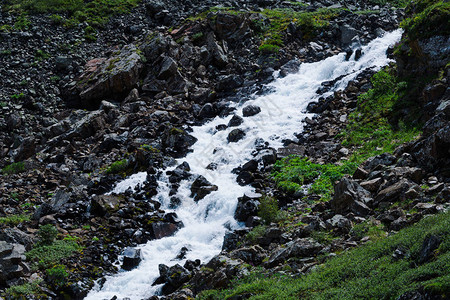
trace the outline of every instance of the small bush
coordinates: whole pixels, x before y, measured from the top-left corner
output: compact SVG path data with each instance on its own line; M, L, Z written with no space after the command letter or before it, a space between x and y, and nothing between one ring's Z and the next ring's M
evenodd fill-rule
M269 224L278 220L279 212L278 204L277 199L267 196L263 196L260 200L260 204L258 208L258 216L262 218L263 221L267 224Z
M66 269L67 268L63 265L55 265L53 268L49 269L48 268L46 272L48 277L48 282L53 286L58 289L63 287L67 284L67 280L69 276L69 274Z
M108 174L117 174L121 173L126 172L126 171L128 167L128 160L126 159L122 159L124 160L117 161L111 164L109 168L105 171Z
M46 225L41 225L38 231L38 235L40 244L45 245L49 245L53 243L53 242L56 238L58 234L58 231L54 225L48 224Z
M7 175L16 174L20 173L25 171L25 166L23 162L16 162L18 163L13 163L7 166L2 169L2 173Z
M54 241L51 245L39 245L26 253L27 259L36 263L40 267L45 269L52 265L59 264L62 258L70 257L73 253L81 250L82 248L77 242L76 240L70 239L66 239L62 240L58 240Z

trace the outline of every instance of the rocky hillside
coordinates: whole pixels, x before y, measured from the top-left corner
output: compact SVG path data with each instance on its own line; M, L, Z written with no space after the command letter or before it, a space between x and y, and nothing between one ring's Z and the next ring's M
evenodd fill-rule
M241 197L234 217L246 226L226 234L222 253L210 261L190 261L170 267L161 264L158 284L163 284L161 295L150 299L245 299L259 296L266 299L335 298L444 299L449 296L448 209L450 198L450 74L449 63L450 49L449 2L433 0L395 1L314 1L308 2L260 0L233 1L97 0L90 1L36 0L28 1L4 1L0 8L0 229L0 295L6 299L26 298L83 299L97 280L118 272L117 257L127 249L121 268L131 270L141 261L139 252L130 247L172 235L184 225L175 213L163 211L155 197L161 170L187 154L196 140L190 133L193 126L202 124L215 117L234 114L229 105L266 92L276 70L283 76L297 71L302 62L313 62L341 53L361 55L360 46L400 26L404 30L401 42L388 52L394 63L378 72L367 69L344 89L307 106L314 117L305 119L305 130L279 150L262 145L253 159L235 170L239 184L253 186L256 192ZM190 178L196 202L218 188L192 172L186 163L167 173L174 195L181 180ZM123 194L105 195L118 181L141 170L148 173L145 184ZM230 142L239 140L245 132L237 128L227 137ZM241 125L242 119L237 115L222 129ZM316 93L325 94L335 83L327 81ZM258 107L248 108L247 117L258 113ZM171 207L177 207L180 200L172 196ZM345 268L352 260L363 266ZM377 258L378 265L365 264ZM381 275L370 270L379 268Z

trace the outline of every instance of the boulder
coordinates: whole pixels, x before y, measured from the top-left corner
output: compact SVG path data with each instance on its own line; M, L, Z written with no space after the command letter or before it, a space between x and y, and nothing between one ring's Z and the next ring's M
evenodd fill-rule
M243 118L237 115L234 115L230 120L228 124L228 127L236 127L240 125L244 122Z
M247 195L247 194L242 197L238 198L238 202L234 217L237 221L244 222L250 217L256 215L258 211L258 207L260 203L260 202L257 200L263 196L260 194L255 193L254 195Z
M351 211L358 215L363 216L367 215L370 211L370 208L366 205L371 203L372 199L370 193L348 177L343 177L334 187L335 193L333 198L330 202L332 208L335 212L339 213L343 213Z
M253 116L261 112L261 108L258 106L252 105L248 105L242 109L243 116L246 117Z
M137 52L137 48L133 45L129 45L116 52L109 59L101 58L94 59L86 63L84 72L77 81L72 83L63 90L63 97L69 107L92 109L98 108L102 100L109 98L118 99L127 95L131 89L135 86L139 79L139 76L143 66L140 55Z
M240 129L233 129L229 134L227 138L227 140L229 143L233 142L237 142L245 137L245 135L246 135L244 131Z
M308 238L301 238L290 242L286 244L284 248L280 247L277 251L273 252L269 259L265 264L268 267L273 267L283 262L287 259L291 257L297 257L297 258L314 256L321 250L323 246L312 239Z

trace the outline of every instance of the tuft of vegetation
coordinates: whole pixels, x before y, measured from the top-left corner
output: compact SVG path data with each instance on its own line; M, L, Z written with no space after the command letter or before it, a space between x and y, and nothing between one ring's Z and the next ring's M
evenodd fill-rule
M5 167L1 170L3 174L7 175L16 174L20 173L25 171L25 166L23 162L16 162L18 163L13 163Z
M22 215L10 215L5 217L1 217L0 220L0 224L4 224L10 226L16 226L24 222L30 221L30 216L21 214Z
M278 204L278 202L276 198L265 195L259 200L260 204L258 208L258 216L263 220L265 224L269 224L273 222L278 222L283 216L283 215L279 209Z
M39 241L32 250L28 251L26 254L27 259L36 263L38 267L45 269L53 265L59 264L62 259L71 256L75 252L79 251L83 248L78 243L78 238L69 236L66 237L62 240L55 240L58 234L56 227L50 224L40 226L38 233Z
M253 244L257 242L259 238L263 237L267 228L268 227L264 225L260 225L255 227L246 235L246 240L247 240Z
M346 174L352 174L358 165L352 162L346 161L341 165L327 164L322 165L313 163L306 158L301 158L297 156L290 156L281 160L277 161L274 165L272 173L272 177L275 181L278 187L290 193L294 193L302 190L302 185L310 184L308 192L320 195L324 201L328 201L331 197L334 182L340 179Z
M35 280L35 281L13 286L5 290L6 298L7 299L29 299L32 297L39 297L41 293L42 294L43 294L39 285L41 282L41 280Z
M128 167L128 160L126 159L122 159L124 160L117 161L111 164L109 168L105 171L105 173L110 174L118 174L126 172L126 171Z
M431 296L446 298L450 297L450 241L448 237L450 233L450 213L447 212L425 218L418 223L393 235L351 250L327 261L310 273L299 278L295 278L282 274L267 275L262 272L254 272L243 279L234 282L230 288L223 290L211 290L201 293L198 299L236 299L245 295L245 299L395 299L406 292L417 290L423 290ZM440 237L442 242L429 261L420 264L420 254L424 240L428 235L434 235ZM405 257L397 258L392 255L399 248L404 249Z
M58 264L51 268L46 270L47 278L47 280L50 284L51 285L57 289L59 289L65 286L66 286L68 277L69 277L69 274L66 269L66 266Z

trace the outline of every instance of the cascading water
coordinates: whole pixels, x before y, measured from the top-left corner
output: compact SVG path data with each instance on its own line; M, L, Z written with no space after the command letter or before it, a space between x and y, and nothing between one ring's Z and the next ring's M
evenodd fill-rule
M202 175L219 188L196 203L190 196L190 180L181 181L177 196L182 200L181 205L174 210L185 225L173 236L151 241L144 245L139 246L143 254L143 260L136 269L108 277L101 289L95 287L85 299L109 299L115 296L120 298L141 299L156 294L160 287L151 285L159 275L158 265L162 263L170 266L178 263L182 265L186 259L207 261L220 252L226 227L234 229L240 227L233 217L237 202L237 198L250 191L251 187L243 187L237 184L233 169L252 159L256 141L265 141L273 148L280 148L284 139L295 139L295 133L300 133L303 128L302 120L309 115L304 112L309 103L318 99L316 92L323 82L341 78L329 92L323 95L325 97L337 90L343 88L362 71L367 68L379 69L390 61L386 55L387 48L397 42L401 36L401 31L397 30L373 41L362 49L362 57L356 62L353 55L347 62L344 53L339 54L318 62L301 64L299 72L276 80L270 85L274 90L270 94L258 97L245 103L260 106L261 112L254 116L244 118L244 122L239 126L247 135L237 143L227 143L227 137L232 128L221 131L216 130L216 125L228 123L232 116L217 118L201 126L194 127L192 133L198 140L192 147L192 152L178 162L186 161L190 165L192 174ZM158 195L154 197L161 202L163 209L169 212L169 186L167 178L163 176L159 179ZM119 193L144 181L147 173L140 172L118 184L112 192ZM175 259L182 246L189 249L185 259L181 261ZM217 163L217 169L212 171L205 168L211 163ZM236 114L242 116L242 106L236 103Z

